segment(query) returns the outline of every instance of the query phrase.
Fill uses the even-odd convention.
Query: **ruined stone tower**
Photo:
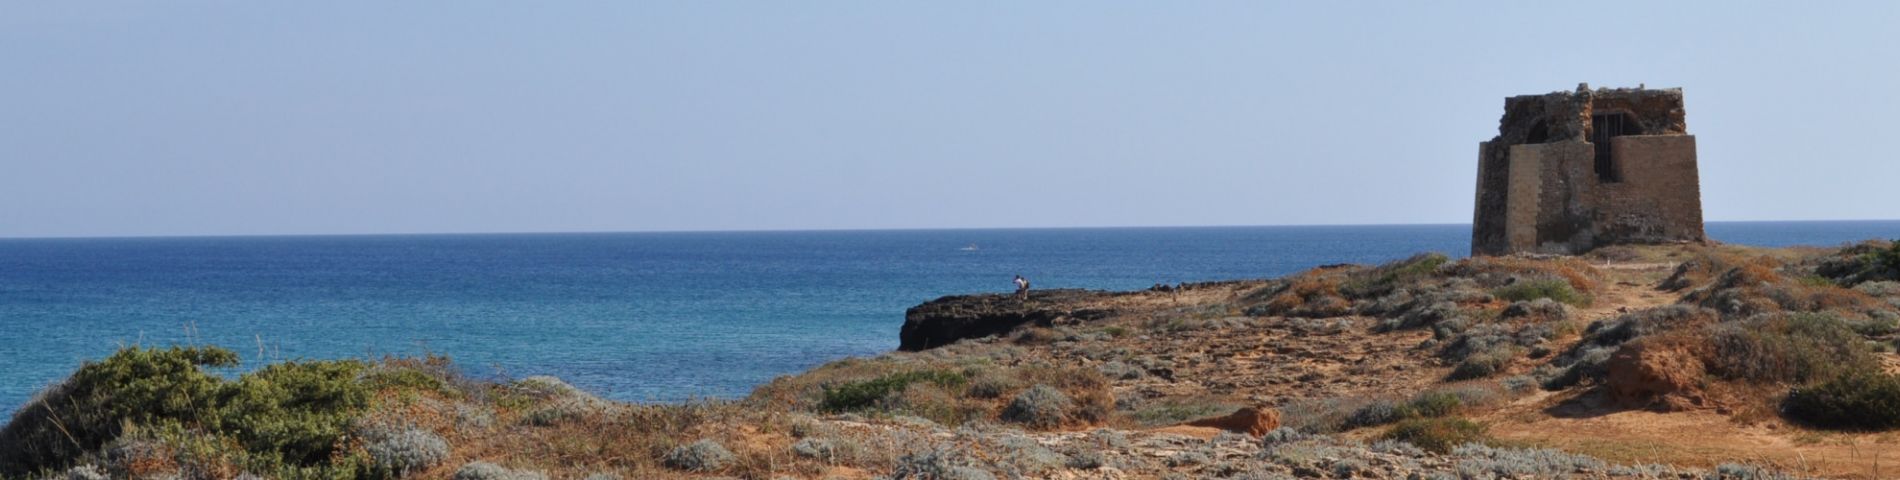
[[[1705,240],[1700,201],[1695,138],[1686,132],[1683,96],[1681,89],[1590,89],[1586,83],[1575,91],[1507,97],[1497,137],[1481,143],[1472,242],[1473,255],[1493,255],[1523,252],[1580,253],[1604,244],[1700,242]]]

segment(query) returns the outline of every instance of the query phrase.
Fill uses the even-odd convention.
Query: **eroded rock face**
[[[1669,338],[1645,338],[1624,344],[1606,364],[1606,385],[1612,398],[1622,404],[1670,411],[1688,410],[1707,406],[1702,384],[1707,370],[1692,346]]]
[[[1256,437],[1260,437],[1281,426],[1281,416],[1278,410],[1270,408],[1262,408],[1246,407],[1226,416],[1202,419],[1186,423],[1190,426],[1216,428],[1227,431],[1246,434]]]
[[[946,345],[964,339],[1007,334],[1024,325],[1050,326],[1066,320],[1092,320],[1109,316],[1113,311],[1091,306],[1093,302],[1120,295],[1107,292],[1066,289],[1032,291],[1027,300],[1005,294],[988,294],[947,296],[907,309],[905,322],[900,331],[900,351],[919,351]]]

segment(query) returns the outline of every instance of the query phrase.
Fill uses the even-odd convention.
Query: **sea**
[[[1010,291],[1013,275],[1023,275],[1037,288],[1143,289],[1157,284],[1280,276],[1327,263],[1379,263],[1430,250],[1461,257],[1469,250],[1469,225],[1391,225],[1383,226],[1304,226],[743,232],[392,235],[0,239],[0,414],[6,414],[89,359],[99,359],[124,346],[215,345],[237,351],[249,367],[282,360],[446,354],[472,377],[502,379],[551,374],[604,397],[641,403],[742,397],[762,382],[844,357],[877,355],[895,349],[905,308],[945,295]],[[1830,221],[1822,222],[1717,222],[1706,225],[1711,237],[1724,242],[1764,246],[1837,245],[1864,239],[1900,237],[1900,221]]]

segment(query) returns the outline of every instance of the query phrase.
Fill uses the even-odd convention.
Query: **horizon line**
[[[1114,225],[1027,227],[913,227],[867,228],[846,227],[832,228],[640,230],[496,231],[383,232],[280,233],[113,235],[0,236],[0,241],[13,240],[152,239],[233,238],[322,237],[451,236],[654,234],[747,233],[893,232],[916,231],[1039,230],[1142,229],[1197,228],[1282,228],[1337,227],[1434,226],[1472,225],[1469,221],[1452,223],[1351,223],[1329,224],[1225,224],[1203,225]],[[1807,219],[1803,220],[1708,220],[1703,224],[1722,223],[1808,223],[1831,222],[1900,222],[1900,219]]]

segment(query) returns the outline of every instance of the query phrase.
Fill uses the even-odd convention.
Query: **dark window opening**
[[[1549,134],[1547,123],[1542,119],[1538,119],[1531,127],[1527,136],[1525,143],[1530,144],[1538,144],[1547,143]]]
[[[1611,139],[1617,136],[1642,134],[1640,126],[1634,119],[1623,113],[1610,113],[1606,114],[1592,115],[1591,141],[1594,145],[1595,155],[1595,170],[1601,183],[1613,183],[1622,181],[1622,176],[1611,146]]]

